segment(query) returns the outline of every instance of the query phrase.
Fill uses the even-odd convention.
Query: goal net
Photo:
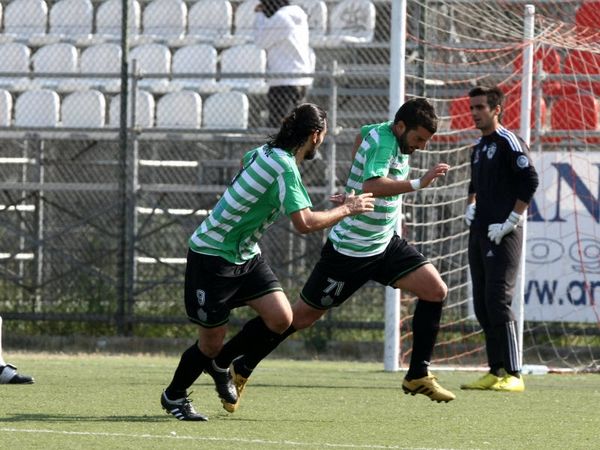
[[[548,1],[535,3],[533,50],[532,100],[530,150],[540,178],[540,185],[529,210],[523,290],[524,314],[523,363],[591,370],[598,370],[600,359],[600,189],[600,2]],[[435,162],[445,161],[454,167],[444,183],[405,198],[404,230],[439,269],[450,290],[433,364],[486,365],[483,335],[472,312],[467,253],[468,231],[463,219],[469,174],[469,158],[472,144],[479,135],[471,120],[467,92],[476,84],[501,86],[507,96],[502,124],[518,133],[520,127],[523,62],[525,1],[417,1],[409,3],[407,21],[407,96],[418,95],[432,99],[443,119],[441,129],[430,148],[411,163],[423,172]],[[410,359],[412,306],[402,306],[401,361],[405,367]]]

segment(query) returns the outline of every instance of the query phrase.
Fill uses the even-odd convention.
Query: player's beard
[[[401,153],[404,154],[412,154],[412,151],[410,151],[410,147],[408,144],[407,139],[407,135],[408,131],[404,131],[400,136],[396,136],[396,139]]]
[[[304,157],[304,160],[311,160],[315,158],[317,154],[318,148],[319,147],[315,146],[311,148],[311,150],[306,153]]]

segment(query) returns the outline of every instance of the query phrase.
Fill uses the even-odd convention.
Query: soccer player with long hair
[[[315,104],[305,103],[295,108],[284,120],[278,132],[264,145],[249,151],[243,156],[242,167],[211,212],[190,237],[185,278],[185,305],[188,319],[197,325],[198,341],[186,350],[182,355],[171,382],[161,395],[161,406],[179,420],[205,421],[208,417],[196,411],[188,397],[188,389],[204,371],[214,378],[218,394],[224,403],[233,404],[237,403],[237,392],[227,365],[221,365],[215,359],[223,346],[231,309],[248,305],[257,313],[261,323],[244,328],[248,346],[262,347],[277,339],[292,323],[292,310],[277,278],[261,254],[258,242],[265,231],[283,214],[289,216],[296,230],[301,233],[309,233],[330,227],[345,217],[372,211],[374,201],[371,194],[347,194],[343,198],[333,197],[338,205],[326,211],[311,211],[312,204],[302,181],[298,167],[303,161],[314,158],[327,133],[327,113]]]

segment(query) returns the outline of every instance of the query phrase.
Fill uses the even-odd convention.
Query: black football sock
[[[187,396],[187,390],[198,378],[206,366],[210,363],[211,359],[202,353],[198,347],[198,341],[183,353],[170,385],[164,390],[169,400],[174,400]]]
[[[246,354],[235,363],[236,371],[246,378],[248,378],[257,365],[272,352],[276,349],[278,345],[291,335],[297,331],[293,326],[291,326],[281,334],[272,333],[270,337],[263,341],[262,345],[253,346]]]
[[[261,317],[257,316],[246,323],[240,332],[229,340],[215,359],[216,364],[220,367],[228,367],[234,359],[238,359],[236,362],[236,369],[241,376],[248,377],[253,369],[291,333],[287,334],[288,330],[282,334],[275,333],[268,328]]]
[[[498,377],[501,377],[502,375],[503,366],[500,364],[495,364],[491,366],[490,367],[489,373],[494,375]]]
[[[427,376],[431,358],[439,329],[442,311],[442,302],[431,302],[419,299],[416,305],[412,323],[413,333],[413,347],[410,361],[410,365],[406,377],[409,380],[420,378]]]
[[[256,345],[257,340],[260,341],[263,335],[267,335],[272,332],[266,326],[262,318],[258,316],[245,323],[240,331],[226,342],[215,359],[216,366],[227,369],[233,360],[246,353],[252,346]]]

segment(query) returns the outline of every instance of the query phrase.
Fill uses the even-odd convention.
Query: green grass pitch
[[[169,381],[178,359],[174,357],[30,354],[7,354],[22,372],[35,376],[37,384],[26,386],[0,385],[0,440],[2,448],[29,449],[269,449],[600,449],[600,374],[582,374],[527,376],[525,393],[468,392],[459,390],[459,385],[480,375],[472,372],[436,371],[441,384],[457,394],[457,399],[447,404],[438,404],[421,395],[404,395],[400,387],[403,373],[384,372],[380,363],[267,360],[253,375],[237,412],[231,415],[222,410],[209,376],[203,375],[193,387],[192,397],[197,409],[209,415],[210,422],[180,422],[162,412],[159,403],[160,393]]]

